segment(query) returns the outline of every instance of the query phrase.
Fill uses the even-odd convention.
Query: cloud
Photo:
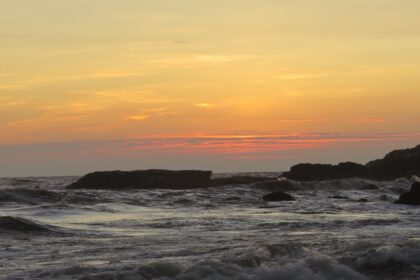
[[[1,85],[0,86],[0,90],[22,90],[27,88],[28,86],[24,84],[3,84]]]
[[[370,117],[358,117],[360,118],[355,118],[349,119],[352,121],[356,123],[370,124],[381,123],[386,122],[386,119],[382,118]]]
[[[138,121],[143,121],[149,118],[151,116],[147,115],[134,115],[127,117],[131,120]]]
[[[178,114],[177,112],[169,110],[165,108],[153,108],[151,109],[146,109],[144,110],[144,114],[140,114],[132,115],[128,116],[128,119],[135,121],[143,121],[150,118],[155,117],[174,116]]]
[[[169,153],[204,154],[242,154],[305,149],[309,149],[341,145],[371,143],[375,143],[379,141],[393,141],[406,139],[414,136],[410,134],[162,134],[158,135],[135,135],[131,139],[127,140],[121,148],[125,150],[152,150]]]
[[[227,63],[244,60],[249,59],[255,57],[251,55],[198,55],[194,57],[197,61],[205,63]]]
[[[290,122],[303,123],[320,122],[325,122],[330,121],[330,119],[324,118],[320,118],[318,119],[280,119],[276,121],[279,122]]]
[[[275,79],[286,80],[295,80],[310,79],[314,79],[321,78],[329,76],[329,74],[322,73],[318,74],[303,74],[297,73],[295,74],[283,74],[275,76],[274,77]]]
[[[208,108],[213,106],[212,104],[208,103],[199,103],[194,105],[197,107],[202,108]]]
[[[175,67],[175,68],[182,67],[198,67],[207,65],[211,65],[226,64],[246,60],[256,57],[248,54],[194,54],[190,55],[184,54],[180,54],[175,56],[170,56],[149,60],[148,63],[153,66],[157,66],[166,68],[170,68]]]
[[[0,170],[1,174],[9,176],[13,174],[20,176],[27,174],[38,175],[56,170],[54,174],[80,174],[92,170],[134,169],[145,168],[163,168],[176,169],[203,168],[217,170],[248,170],[252,165],[254,170],[277,170],[281,168],[285,169],[298,162],[310,160],[323,161],[333,158],[334,161],[363,159],[368,160],[373,158],[363,156],[374,150],[389,151],[383,147],[396,148],[417,143],[420,133],[406,134],[355,134],[349,133],[333,134],[275,134],[259,133],[207,134],[163,134],[137,135],[127,139],[92,141],[76,141],[27,144],[0,145],[0,160],[3,159],[5,167],[14,167]],[[43,162],[43,167],[34,173],[40,167],[39,162]],[[347,151],[343,154],[339,155],[338,151]],[[72,169],[63,169],[64,165]],[[63,163],[60,168],[57,162]]]
[[[149,109],[145,110],[146,113],[150,115],[162,117],[163,116],[174,116],[178,114],[178,112],[171,110],[170,110],[166,108],[152,108],[154,109]]]
[[[10,84],[4,84],[0,85],[0,89],[5,90],[21,90],[28,89],[33,87],[46,85],[54,83],[59,83],[73,81],[85,81],[94,80],[113,79],[117,79],[146,76],[156,74],[152,72],[124,71],[111,71],[107,72],[88,72],[80,74],[71,74],[53,75],[35,76],[29,79],[17,80]]]

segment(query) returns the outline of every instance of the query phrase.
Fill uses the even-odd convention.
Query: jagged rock
[[[389,153],[382,159],[371,161],[364,166],[356,163],[348,162],[341,163],[337,165],[325,164],[310,164],[308,163],[298,164],[292,167],[289,172],[284,173],[283,176],[289,179],[300,181],[315,181],[352,178],[369,178],[377,180],[391,180],[404,177],[409,178],[413,176],[420,176],[420,144],[414,148],[393,151]],[[372,189],[375,189],[372,184]]]
[[[398,198],[400,199],[395,202],[400,204],[415,205],[420,205],[420,183],[418,182],[416,182],[412,184],[411,189],[407,192],[403,194]]]
[[[358,178],[364,178],[368,175],[366,167],[362,165],[355,163],[349,162],[345,162],[337,165],[325,164],[311,164],[307,163],[303,164],[299,164],[292,167],[290,171],[283,174],[283,176],[289,179],[301,181],[312,181],[331,180],[335,179]]]
[[[282,192],[274,192],[269,194],[268,194],[262,197],[264,198],[261,198],[265,201],[291,201],[295,200],[294,197],[286,193]]]
[[[149,189],[153,188],[174,189],[189,189],[194,188],[207,187],[211,185],[211,179],[212,171],[185,170],[181,171],[159,170],[141,170],[139,171],[120,171],[98,172],[91,173],[86,175],[76,182],[68,186],[69,189],[111,189],[115,190],[124,189]]]
[[[420,144],[414,148],[410,149],[396,150],[389,153],[382,159],[377,160],[369,162],[366,166],[368,170],[370,177],[381,180],[389,180],[403,177],[420,176]]]

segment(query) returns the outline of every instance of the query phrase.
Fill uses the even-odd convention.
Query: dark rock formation
[[[268,194],[262,197],[264,198],[261,198],[265,201],[291,201],[296,200],[292,196],[286,193],[282,192],[274,192],[269,194]]]
[[[283,176],[289,179],[303,181],[312,181],[331,180],[335,179],[356,178],[364,178],[368,176],[367,170],[365,166],[355,163],[349,162],[345,162],[337,165],[325,164],[299,164],[292,167],[290,171],[283,174]]]
[[[399,150],[393,151],[388,154],[382,159],[369,162],[366,166],[368,170],[370,177],[381,180],[389,180],[404,177],[410,177],[414,175],[420,176],[420,144],[414,148],[410,149]]]
[[[283,174],[283,176],[289,179],[300,181],[316,181],[340,179],[355,178],[368,178],[378,180],[392,180],[403,177],[408,178],[415,176],[420,176],[420,144],[414,148],[393,151],[389,153],[382,159],[371,161],[364,166],[356,163],[348,162],[341,163],[337,165],[325,164],[312,164],[306,163],[293,166],[290,171]],[[373,184],[370,188],[375,189]]]
[[[211,186],[217,187],[218,186],[234,185],[247,184],[251,184],[255,183],[268,181],[274,179],[271,177],[264,177],[244,176],[232,176],[232,177],[212,179],[211,184]]]
[[[407,192],[403,194],[398,198],[400,199],[395,202],[401,204],[416,205],[420,205],[420,183],[418,182],[416,182],[412,184],[410,191]]]
[[[124,189],[149,189],[153,188],[174,189],[189,189],[194,188],[207,187],[211,185],[211,179],[212,171],[185,170],[181,171],[159,170],[141,170],[139,171],[120,171],[96,172],[88,174],[66,188],[73,189],[111,189],[115,190]]]

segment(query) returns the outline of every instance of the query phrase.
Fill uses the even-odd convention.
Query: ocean
[[[277,189],[256,185],[230,185],[221,187],[185,190],[69,190],[64,188],[79,177],[42,177],[38,178],[0,178],[0,279],[52,279],[57,280],[78,279],[82,280],[117,279],[179,279],[185,280],[206,279],[210,280],[229,279],[247,280],[256,279],[276,279],[305,280],[420,279],[420,207],[394,204],[399,195],[410,188],[412,182],[408,179],[380,182],[363,179],[352,179],[315,182],[290,182],[291,187],[285,191],[295,197],[295,201],[265,202],[261,197]],[[260,173],[255,175],[278,177],[275,173]],[[231,176],[236,174],[215,174],[216,177]]]

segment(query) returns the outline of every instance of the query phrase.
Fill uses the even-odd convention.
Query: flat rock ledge
[[[175,171],[167,170],[153,169],[151,170],[125,171],[112,171],[96,172],[85,175],[76,182],[66,187],[69,189],[109,189],[113,190],[128,189],[155,189],[159,188],[164,189],[189,189],[194,188],[207,187],[211,185],[211,179],[212,171],[188,170]]]

